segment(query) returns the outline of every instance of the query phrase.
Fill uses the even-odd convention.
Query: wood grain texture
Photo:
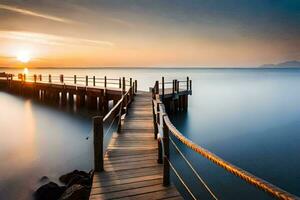
[[[96,172],[93,179],[93,186],[91,192],[90,199],[173,199],[182,199],[179,193],[174,186],[164,187],[162,184],[163,166],[157,163],[157,157],[158,153],[157,146],[157,142],[154,138],[153,121],[152,114],[151,93],[138,93],[130,107],[127,115],[122,126],[120,135],[115,134],[112,139],[109,146],[104,159],[104,172]]]

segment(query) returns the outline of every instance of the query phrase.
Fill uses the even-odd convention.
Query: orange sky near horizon
[[[41,2],[36,2],[32,0],[21,2],[15,0],[11,1],[0,1],[0,67],[124,67],[182,67],[186,66],[205,67],[241,67],[256,66],[267,63],[276,63],[288,60],[295,60],[300,59],[300,41],[296,34],[298,30],[291,27],[291,31],[281,33],[275,22],[263,22],[279,33],[274,32],[270,35],[266,34],[267,30],[260,30],[265,24],[257,24],[257,31],[254,25],[245,26],[232,15],[237,11],[229,5],[226,11],[223,7],[213,8],[216,14],[210,15],[211,7],[207,6],[195,5],[195,1],[189,1],[185,4],[158,3],[149,5],[143,1],[136,3],[128,2],[121,5],[102,0],[98,2],[84,3],[75,0],[66,2],[45,0]],[[20,52],[26,52],[30,58],[28,63],[19,62]],[[239,13],[246,20],[255,19],[255,13],[249,17]],[[278,12],[277,16],[285,16],[283,11]],[[208,13],[199,15],[199,9]],[[272,8],[270,6],[270,15],[274,15]],[[269,18],[267,11],[264,17]],[[249,13],[253,8],[249,6]],[[199,8],[194,10],[191,6]]]

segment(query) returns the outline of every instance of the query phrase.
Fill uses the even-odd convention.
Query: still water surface
[[[101,77],[105,75],[112,78],[116,78],[124,76],[131,77],[138,80],[138,86],[140,90],[148,90],[157,78],[163,76],[170,80],[174,78],[182,79],[189,75],[193,81],[193,94],[189,99],[189,109],[187,113],[171,117],[178,129],[188,138],[234,164],[295,194],[300,195],[300,158],[299,154],[300,146],[300,70],[296,69],[152,69],[66,69],[44,70],[31,70],[30,73],[45,74],[87,75]],[[21,188],[25,191],[32,190],[41,176],[48,175],[57,178],[58,174],[77,168],[87,170],[91,169],[91,160],[90,141],[85,139],[91,129],[89,117],[83,117],[35,103],[35,102],[0,92],[0,128],[1,132],[0,149],[0,198]],[[203,159],[186,149],[181,148],[199,172],[203,178],[220,199],[266,199],[269,197],[258,192],[256,188],[247,186],[243,182]],[[175,155],[173,160],[179,163],[177,168],[187,168]],[[185,169],[184,176],[190,178],[190,174]],[[195,187],[196,183],[191,183],[191,187]],[[13,69],[12,72],[20,72]]]

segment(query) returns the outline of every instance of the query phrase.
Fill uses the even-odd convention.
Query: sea
[[[62,74],[66,76],[95,76],[101,78],[105,76],[109,78],[131,77],[138,82],[138,90],[147,91],[153,86],[156,80],[160,81],[163,76],[166,82],[176,79],[185,81],[188,76],[192,81],[192,94],[189,98],[188,112],[180,112],[170,115],[171,120],[179,131],[186,137],[197,144],[236,166],[277,186],[300,197],[300,69],[288,69],[220,68],[216,69],[200,68],[117,68],[49,69],[29,69],[29,75],[39,74],[56,76]],[[52,105],[45,105],[32,99],[15,95],[0,91],[0,199],[6,199],[23,200],[32,199],[32,194],[43,182],[46,175],[49,180],[57,182],[60,175],[76,169],[90,171],[93,166],[91,133],[92,127],[91,118],[93,114],[83,110],[75,110]],[[181,152],[195,169],[198,175],[197,177],[175,148],[171,147],[171,161],[196,198],[209,199],[272,199],[269,195],[228,172],[187,148],[174,138],[175,143]],[[172,179],[187,199],[191,197],[173,172]],[[23,73],[23,69],[1,69],[0,71],[17,74]],[[215,198],[208,193],[207,188],[214,194]]]

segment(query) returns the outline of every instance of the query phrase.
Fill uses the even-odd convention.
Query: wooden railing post
[[[162,100],[164,100],[164,95],[165,91],[163,90],[165,90],[164,81],[164,77],[162,77]]]
[[[123,114],[123,104],[124,98],[121,102],[120,108],[119,111],[119,115],[118,126],[117,133],[120,133],[121,131],[121,121],[122,123],[121,118]]]
[[[137,93],[137,80],[135,80],[135,93]]]
[[[74,84],[77,84],[77,77],[78,76],[74,75]]]
[[[53,82],[52,81],[51,74],[49,74],[49,83]]]
[[[37,75],[35,73],[33,77],[34,77],[34,83],[38,82],[37,81]]]
[[[126,89],[126,85],[124,84],[126,84],[125,79],[125,77],[123,77],[123,84],[122,84],[123,86],[122,90],[124,95]]]
[[[96,79],[94,75],[93,78],[93,86],[96,86]]]
[[[156,113],[155,115],[156,111],[156,107],[154,101],[152,101],[153,113],[153,118],[154,132],[154,137],[156,140],[158,132],[158,127],[156,121]]]
[[[107,77],[105,75],[104,80],[104,86],[106,89],[107,85]]]
[[[158,125],[160,125],[160,114],[159,107],[159,103],[157,103],[156,106],[156,110],[157,112],[155,122],[156,122],[156,126],[157,130],[155,135],[155,139],[157,139],[158,135]]]
[[[121,77],[119,79],[119,88],[121,89],[122,88],[122,84]]]
[[[172,85],[172,93],[174,96],[175,90],[175,80],[173,80]]]
[[[133,94],[132,85],[133,87],[132,83],[133,85],[132,80],[132,78],[130,78],[130,85],[131,91],[130,92],[130,96],[134,95]],[[131,100],[131,97],[130,98]]]
[[[178,91],[179,83],[177,79],[175,79],[175,92],[178,93]]]
[[[88,76],[86,76],[86,86],[88,86]]]
[[[132,96],[131,99],[133,100],[134,99],[135,89],[135,82],[133,82],[133,86],[131,88],[131,92]]]
[[[162,119],[163,123],[163,137],[164,153],[163,166],[163,185],[165,186],[169,186],[170,184],[170,172],[169,155],[169,130],[166,124],[163,115]]]
[[[159,81],[156,81],[155,86],[155,94],[159,94]]]
[[[158,144],[158,156],[157,163],[162,164],[163,164],[163,152],[161,139],[159,139],[157,140]]]
[[[192,91],[192,80],[190,80],[190,86],[189,84],[190,88],[190,91]]]
[[[64,75],[62,73],[60,76],[60,82],[63,83],[64,83]]]
[[[186,81],[187,90],[188,92],[189,88],[189,77],[187,77],[187,83]]]
[[[40,73],[39,77],[39,81],[42,81],[42,75]]]
[[[93,118],[93,123],[94,145],[94,170],[100,172],[104,170],[103,149],[103,117],[101,116],[97,116]]]

